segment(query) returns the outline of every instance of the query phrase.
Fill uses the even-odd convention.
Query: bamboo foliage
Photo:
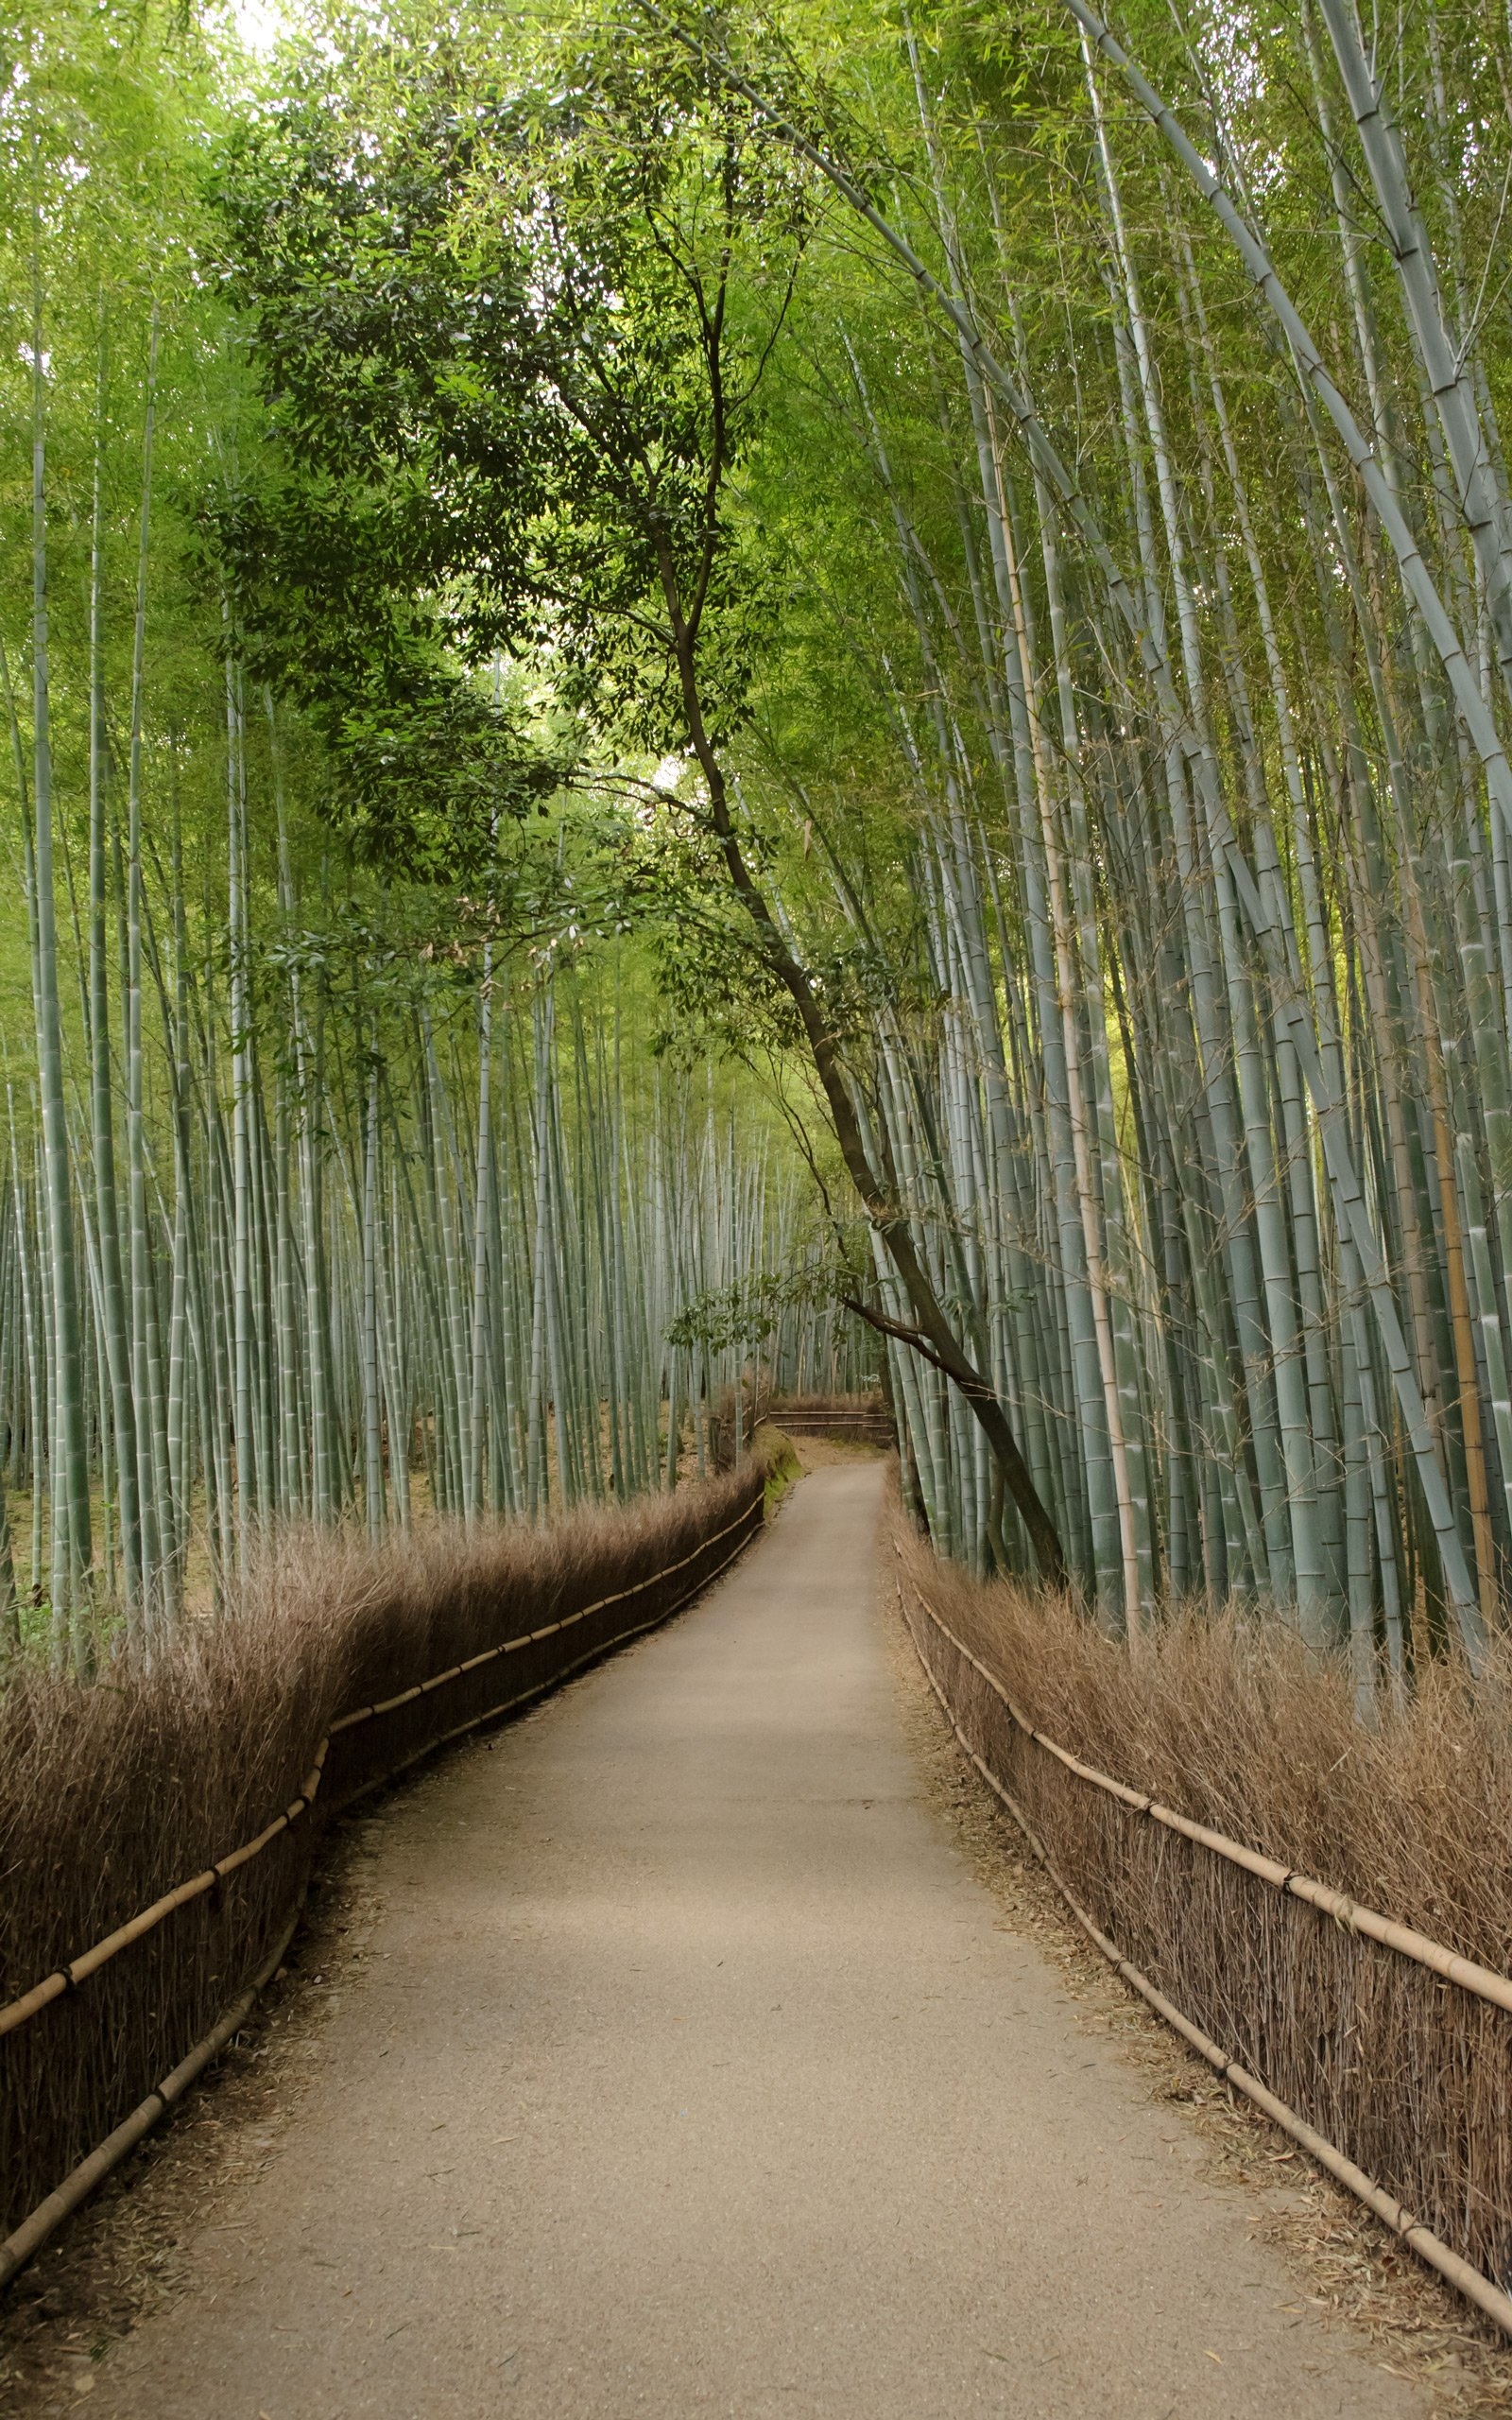
[[[648,1096],[633,1094],[606,1049],[602,990],[592,964],[517,963],[490,950],[487,977],[377,1030],[363,999],[312,1004],[308,963],[268,977],[255,920],[232,911],[248,978],[222,994],[185,953],[182,894],[161,920],[180,931],[175,990],[163,989],[157,1049],[144,1037],[131,1115],[138,1201],[117,1202],[86,1137],[75,1131],[69,1235],[87,1243],[90,1275],[75,1369],[97,1553],[75,1577],[70,1629],[52,1633],[59,1663],[93,1655],[98,1617],[118,1608],[147,1641],[237,1579],[257,1538],[287,1519],[340,1520],[352,1507],[374,1542],[433,1512],[466,1523],[646,1492],[705,1466],[709,1405],[740,1376],[743,1354],[673,1352],[665,1333],[691,1301],[758,1270],[792,1264],[804,1215],[792,1170],[769,1144],[739,1144],[704,1067],[662,1071]],[[11,1121],[0,1243],[6,1307],[0,1365],[6,1495],[39,1507],[18,1595],[46,1619],[58,1579],[40,1522],[67,1437],[57,1313],[40,1340],[35,1309],[53,1291],[46,1136]],[[802,1391],[857,1384],[855,1340],[824,1304],[795,1303],[767,1350],[780,1384]],[[127,1312],[111,1305],[96,1238],[124,1209],[132,1228]],[[127,1399],[137,1452],[123,1452],[111,1362],[111,1319],[129,1322]],[[180,1046],[185,1009],[205,1025],[198,1064]],[[308,1013],[319,1036],[305,1065],[297,1017]],[[278,1026],[296,1032],[292,1064],[277,1061]]]
[[[849,296],[840,356],[816,320],[806,337],[826,413],[850,424],[852,468],[826,490],[896,607],[859,614],[843,579],[818,574],[814,644],[858,654],[889,701],[897,753],[870,749],[874,781],[897,797],[915,919],[916,994],[938,1005],[884,1043],[878,1094],[902,1190],[936,1280],[989,1339],[988,1359],[1091,1599],[1132,1639],[1164,1590],[1269,1599],[1318,1641],[1349,1638],[1366,1696],[1379,1653],[1398,1674],[1449,1628],[1474,1659],[1502,1613],[1512,1545],[1507,1520],[1507,770],[1498,722],[1505,701],[1508,500],[1496,419],[1506,349],[1484,301],[1507,130],[1502,30],[1450,43],[1436,16],[1392,53],[1391,90],[1348,0],[1326,1],[1276,27],[1247,78],[1228,76],[1200,28],[1175,57],[1178,116],[1139,63],[1174,59],[1168,27],[1115,35],[1081,0],[1066,0],[1076,54],[1038,17],[1039,61],[1009,100],[963,22],[902,27],[863,104],[913,177],[883,199],[729,61],[730,77],[910,274],[920,317],[836,268]],[[982,1565],[1024,1566],[1023,1545],[979,1486],[971,1440],[936,1377],[889,1345],[915,1487],[937,1538]],[[1320,238],[1296,207],[1321,152],[1337,224]],[[858,859],[845,869],[880,929],[907,930]],[[1433,206],[1418,199],[1408,156],[1418,125],[1432,130]],[[824,752],[797,725],[808,798],[822,797]],[[1485,154],[1454,153],[1452,130],[1475,126]],[[1366,194],[1388,242],[1366,240]]]
[[[865,1150],[879,1314],[906,1331],[898,1238],[1004,1407],[1088,1602],[1134,1644],[1166,1595],[1262,1599],[1351,1653],[1360,1700],[1452,1639],[1477,1664],[1512,1577],[1512,510],[1500,431],[1512,366],[1494,264],[1511,137],[1505,30],[1422,15],[1379,51],[1349,0],[1296,0],[1238,66],[1231,26],[1037,0],[1013,15],[1015,78],[964,16],[877,18],[861,71],[818,19],[792,30],[846,108],[808,113],[690,26],[680,39],[813,177],[815,224],[730,527],[787,564],[782,643],[762,643],[730,771],[784,938],[845,1005],[836,1052]],[[9,508],[30,573],[3,614],[14,847],[27,911],[4,1007],[11,1108],[0,1233],[0,1388],[21,1598],[41,1594],[58,1658],[88,1662],[93,1595],[114,1593],[147,1639],[290,1514],[404,1528],[434,1506],[466,1523],[668,1483],[709,1452],[708,1413],[737,1360],[665,1338],[684,1307],[810,1252],[798,1162],[730,1069],[652,1052],[648,965],[634,941],[590,946],[541,886],[521,908],[519,836],[499,825],[480,900],[437,902],[355,865],[333,814],[321,745],[287,700],[248,690],[234,594],[210,611],[180,496],[228,482],[259,424],[226,329],[174,266],[55,287],[48,242],[74,212],[51,118],[11,129],[18,309],[9,406],[33,471]],[[896,1333],[886,1348],[911,1490],[938,1543],[980,1567],[1026,1565],[1025,1539],[969,1402]],[[836,1314],[793,1287],[773,1352],[788,1383],[845,1384],[866,1365]],[[601,807],[553,806],[557,877]],[[825,147],[819,123],[875,131],[876,172]]]
[[[0,1650],[43,1636],[57,1666],[87,1677],[104,1641],[153,1644],[247,1576],[256,1547],[282,1522],[361,1522],[372,1541],[444,1514],[469,1526],[665,1486],[707,1462],[709,1405],[740,1376],[741,1356],[674,1350],[665,1334],[690,1299],[806,1252],[810,1219],[782,1128],[763,1111],[733,1115],[731,1078],[695,1051],[651,1057],[658,1018],[645,952],[631,935],[602,942],[553,904],[576,843],[560,801],[534,848],[507,821],[479,899],[359,862],[329,815],[330,762],[307,717],[248,682],[236,613],[204,528],[258,431],[234,335],[212,291],[197,147],[223,132],[213,60],[177,16],[77,22],[66,10],[28,28],[0,126],[10,355],[0,402],[30,477],[0,494],[14,546],[0,589],[0,663],[9,752],[0,826],[16,875],[16,914],[0,926],[0,1033],[8,1082],[0,1226]],[[840,1314],[805,1300],[789,1309],[769,1349],[787,1384],[820,1390],[854,1385],[865,1360]],[[541,869],[523,911],[507,904],[525,860]]]

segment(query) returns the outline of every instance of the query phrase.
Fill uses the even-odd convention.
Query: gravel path
[[[587,2420],[730,2414],[744,2420],[956,2420],[982,2412],[1041,2420],[1402,2420],[1430,2407],[1307,2306],[1294,2277],[1256,2240],[1245,2194],[1203,2181],[1198,2141],[1074,2015],[1042,1952],[1009,1930],[924,1800],[904,1745],[873,1581],[882,1466],[861,1461],[811,1474],[766,1537],[702,1605],[394,1803],[375,1871],[383,1906],[364,1979],[332,2016],[316,2079],[263,2170],[234,2191],[193,2249],[188,2290],[98,2365],[91,2411],[133,2420]]]

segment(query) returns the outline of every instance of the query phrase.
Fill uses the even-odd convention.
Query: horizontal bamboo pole
[[[312,1807],[319,1784],[330,1737],[322,1741],[301,1791],[283,1813],[251,1840],[163,1896],[19,1998],[0,2009],[0,2037],[9,2033],[64,1993],[76,1987],[183,1906],[205,1894],[286,1831]]]
[[[250,1983],[212,2030],[113,2132],[79,2163],[0,2245],[0,2290],[4,2290],[46,2240],[176,2103],[244,2024],[263,1989],[278,1969],[300,1921],[304,1893],[278,1943]]]
[[[1,2292],[55,2230],[161,2119],[241,2026],[286,1951],[297,1927],[305,1894],[302,1887],[297,1907],[274,1951],[232,2007],[141,2104],[0,2244]],[[724,1572],[750,1542],[744,1534],[711,1571],[701,1575],[667,1608],[582,1655],[534,1686],[490,1707],[432,1739],[353,1792],[347,1805],[391,1782],[447,1745],[540,1698],[604,1654],[662,1625]],[[752,1531],[762,1512],[765,1494],[759,1490],[743,1512],[681,1559],[628,1589],[616,1592],[552,1628],[561,1630],[682,1569],[738,1530]],[[287,1824],[284,1817],[211,1872],[217,1874],[254,1854]],[[454,1678],[504,1651],[490,1651],[437,1678]],[[310,1779],[318,1786],[331,1736],[327,1734]],[[386,1710],[381,1706],[363,1709],[338,1728]],[[386,1705],[407,1703],[413,1692]],[[120,1931],[141,1937],[127,1926]]]
[[[342,1805],[350,1806],[371,1791],[388,1784],[441,1750],[472,1732],[535,1702],[601,1657],[664,1623],[696,1597],[732,1564],[749,1541],[743,1537],[712,1571],[698,1578],[674,1603],[645,1621],[615,1634],[614,1639],[586,1652],[528,1689],[497,1703],[422,1744],[408,1756],[359,1786]],[[743,1523],[732,1524],[710,1538],[712,1546],[730,1534],[731,1529],[752,1521],[760,1509],[759,1498],[743,1517]]]
[[[253,1839],[165,1894],[68,1963],[0,2009],[0,2037],[12,2032],[66,1992],[78,1985],[179,1910],[216,1887],[227,1876],[250,1860],[313,1808],[330,1745],[336,1735],[409,1703],[489,1662],[509,1654],[646,1591],[683,1569],[752,1519],[763,1499],[759,1494],[741,1514],[674,1563],[547,1627],[487,1651],[388,1699],[355,1710],[334,1723],[321,1742],[302,1789],[286,1809]]]
[[[613,1593],[556,1622],[486,1651],[387,1700],[354,1710],[334,1723],[321,1751],[333,1737],[375,1717],[385,1715],[463,1675],[570,1627],[616,1603],[626,1601],[681,1570],[752,1517],[754,1503],[725,1527],[716,1531],[682,1558],[624,1589]]]
[[[1024,1812],[966,1737],[917,1639],[913,1640],[920,1665],[955,1737],[974,1768],[1013,1818],[1075,1921],[1121,1977],[1230,2084],[1284,2131],[1315,2161],[1367,2206],[1422,2259],[1512,2338],[1512,2298],[1463,2258],[1366,2173],[1238,2064],[1177,2008],[1140,1970],[1127,1961],[1074,1898]],[[916,1589],[919,1603],[943,1635],[980,1673],[983,1668]],[[1027,1734],[1042,1746],[1051,1745],[1032,1730]],[[1119,1785],[1110,1785],[1114,1795],[1125,1796]]]
[[[918,1602],[942,1634],[978,1674],[1008,1712],[1017,1728],[1078,1778],[1120,1801],[1129,1811],[1144,1816],[1257,1876],[1277,1890],[1321,1910],[1348,1929],[1365,1935],[1495,2006],[1512,2014],[1512,1980],[1455,1953],[1408,1926],[1400,1925],[1327,1885],[1296,1872],[1224,1835],[1197,1824],[1083,1762],[1030,1723],[989,1670],[954,1634],[916,1588]]]

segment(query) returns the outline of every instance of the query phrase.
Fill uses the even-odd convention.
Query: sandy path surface
[[[1253,2237],[1245,2195],[1202,2181],[1200,2144],[1075,2017],[1042,1952],[1010,1931],[923,1798],[904,1744],[873,1579],[882,1467],[863,1462],[811,1474],[766,1537],[702,1605],[395,1803],[375,1872],[384,1905],[364,1979],[332,2018],[318,2076],[267,2167],[232,2195],[193,2250],[189,2290],[98,2366],[90,2410],[130,2420],[616,2420],[630,2413],[863,2420],[956,2420],[975,2412],[1086,2420],[1287,2420],[1424,2414],[1429,2405],[1305,2306],[1295,2278]]]

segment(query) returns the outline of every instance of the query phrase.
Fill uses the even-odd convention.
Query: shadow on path
[[[195,2244],[189,2290],[101,2364],[91,2410],[129,2420],[615,2420],[643,2411],[663,2420],[957,2420],[979,2411],[1047,2420],[1405,2420],[1429,2407],[1298,2301],[1280,2261],[1252,2240],[1242,2201],[1200,2180],[1200,2145],[1073,2015],[1057,1976],[1032,1941],[1011,1934],[922,1800],[900,1727],[874,1586],[883,1464],[859,1461],[811,1473],[765,1538],[699,1607],[413,1790],[387,1823],[375,1877],[385,1905],[364,1979],[331,2021],[318,2071],[276,2154]]]

